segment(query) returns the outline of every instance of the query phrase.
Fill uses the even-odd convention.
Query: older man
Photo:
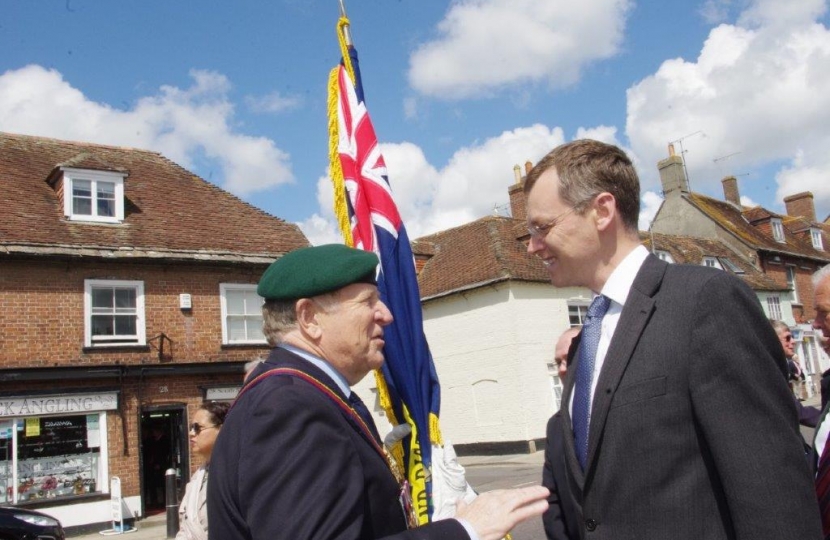
[[[222,540],[304,540],[397,538],[428,539],[460,538],[501,539],[517,522],[544,512],[547,490],[540,486],[486,493],[467,506],[461,505],[457,517],[408,530],[411,520],[408,490],[380,444],[376,429],[366,407],[349,387],[383,364],[383,328],[392,322],[392,315],[380,298],[375,282],[376,255],[336,244],[295,250],[274,262],[261,278],[257,293],[266,299],[263,309],[265,336],[274,348],[268,359],[256,368],[241,391],[218,437],[211,462],[208,492],[211,538]]]
[[[741,540],[818,539],[821,533],[816,502],[798,434],[795,406],[784,376],[784,355],[753,291],[729,273],[705,267],[668,264],[651,255],[638,241],[639,181],[631,161],[619,148],[596,141],[578,140],[554,149],[528,173],[525,184],[530,252],[541,258],[555,287],[586,286],[596,293],[570,363],[562,400],[562,422],[569,486],[581,509],[581,537],[595,540],[736,539]]]

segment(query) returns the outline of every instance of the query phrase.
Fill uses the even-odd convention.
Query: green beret
[[[262,276],[257,287],[257,294],[268,300],[291,300],[311,297],[332,292],[351,284],[358,282],[376,284],[375,277],[378,258],[374,253],[348,247],[340,243],[298,249],[288,253],[271,264]]]

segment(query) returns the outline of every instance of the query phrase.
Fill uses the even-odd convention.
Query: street
[[[474,488],[479,493],[496,489],[522,487],[541,483],[543,452],[538,452],[534,454],[524,456],[519,460],[500,461],[499,457],[494,457],[492,462],[470,464],[465,464],[467,480]],[[513,540],[545,540],[541,518],[535,518],[518,525],[511,533]]]

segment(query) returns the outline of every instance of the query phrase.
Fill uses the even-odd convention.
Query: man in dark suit
[[[822,380],[822,394],[823,410],[814,434],[812,459],[816,470],[815,479],[816,493],[819,503],[825,540],[830,539],[830,417],[828,413],[830,406],[826,405],[827,398],[825,388],[826,373]],[[814,299],[816,314],[812,324],[813,328],[821,331],[821,344],[825,351],[830,355],[830,341],[826,338],[830,337],[830,265],[826,265],[813,275]]]
[[[375,282],[376,255],[336,244],[302,249],[289,253],[272,264],[260,280],[257,293],[266,300],[263,310],[265,336],[274,348],[268,359],[251,373],[228,415],[213,450],[208,487],[208,507],[211,538],[222,540],[348,540],[385,538],[498,540],[520,521],[541,514],[546,508],[547,490],[540,486],[484,493],[468,506],[461,504],[456,518],[414,528],[408,488],[382,447],[370,413],[349,387],[383,364],[383,329],[393,317],[380,298]]]
[[[595,141],[579,140],[555,148],[528,173],[525,186],[530,237],[528,251],[542,258],[554,286],[586,286],[597,294],[590,307],[576,351],[571,358],[562,401],[562,423],[569,486],[581,509],[581,536],[597,540],[734,539],[749,540],[822,538],[817,505],[799,439],[795,407],[785,379],[785,358],[755,295],[744,283],[724,271],[697,266],[666,264],[640,245],[637,228],[639,213],[639,181],[631,161],[619,148]]]
[[[550,418],[547,425],[545,451],[542,479],[542,485],[550,490],[548,510],[543,514],[543,525],[548,540],[579,540],[579,513],[568,486],[564,454],[564,444],[560,410]],[[579,332],[579,327],[566,329],[557,341],[554,358],[560,380],[564,381],[567,373],[568,355],[573,340]]]

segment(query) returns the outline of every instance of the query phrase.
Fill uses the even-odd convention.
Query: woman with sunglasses
[[[179,520],[180,528],[175,540],[208,540],[208,524],[206,500],[209,463],[214,444],[230,407],[229,403],[217,402],[203,402],[193,417],[194,422],[190,426],[190,443],[193,454],[199,456],[203,461],[203,465],[199,467],[187,485],[185,493],[179,509]]]

